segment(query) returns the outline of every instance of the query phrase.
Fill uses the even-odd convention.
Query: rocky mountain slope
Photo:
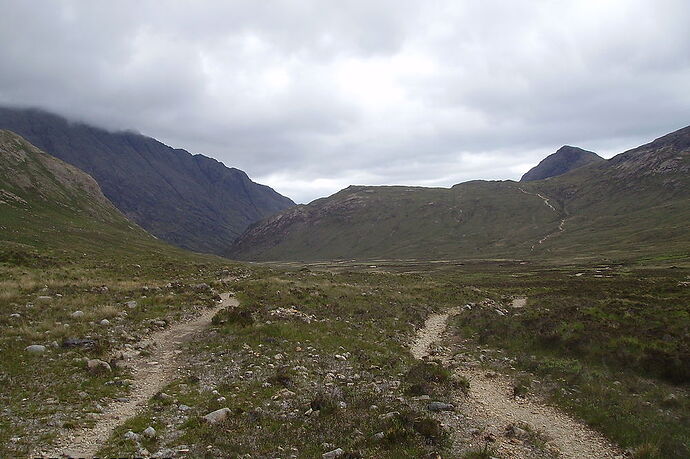
[[[566,145],[562,147],[552,154],[543,159],[539,164],[531,169],[523,175],[520,181],[524,182],[544,179],[561,175],[578,168],[589,164],[604,161],[600,156],[593,152]]]
[[[219,253],[227,249],[234,239],[252,223],[292,206],[293,202],[266,186],[255,183],[241,170],[226,167],[222,163],[202,155],[193,155],[184,150],[171,148],[154,139],[130,132],[111,132],[83,124],[70,122],[64,118],[40,111],[0,108],[0,127],[16,132],[44,151],[85,171],[97,181],[106,197],[128,217],[156,236],[177,246],[197,251]]]
[[[670,252],[687,249],[690,239],[690,188],[688,174],[690,163],[690,128],[685,128],[608,160],[595,162],[549,180],[518,183],[511,181],[492,182],[476,181],[459,184],[449,189],[398,187],[350,187],[332,196],[290,209],[254,225],[236,241],[229,255],[240,259],[263,260],[296,260],[406,258],[436,259],[474,257],[525,257],[534,255],[565,256]]]
[[[71,256],[85,256],[89,253],[109,251],[111,256],[126,246],[132,250],[139,248],[145,251],[173,250],[130,221],[104,196],[95,180],[86,173],[67,163],[43,152],[15,133],[0,129],[0,262],[35,259],[44,260],[58,246],[63,249],[70,247]]]

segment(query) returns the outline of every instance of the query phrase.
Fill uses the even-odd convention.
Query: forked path
[[[112,404],[105,409],[93,427],[80,429],[62,437],[57,442],[57,446],[50,452],[39,452],[31,457],[94,457],[98,451],[106,442],[116,427],[137,414],[148,401],[152,397],[174,378],[178,368],[176,351],[180,349],[182,344],[191,340],[193,336],[209,326],[215,314],[222,309],[239,305],[237,300],[228,293],[222,293],[219,304],[203,311],[200,315],[191,321],[178,323],[164,330],[152,334],[144,343],[150,343],[150,355],[133,358],[127,362],[132,369],[133,386],[126,402]]]
[[[550,439],[549,443],[558,449],[562,458],[611,458],[622,457],[622,451],[601,435],[580,421],[569,416],[556,408],[531,400],[516,400],[511,393],[512,386],[507,378],[493,375],[487,377],[486,372],[476,369],[463,369],[461,374],[470,381],[470,391],[467,402],[467,413],[471,419],[480,419],[489,426],[487,430],[494,434],[497,440],[498,451],[509,457],[522,457],[519,449],[507,439],[501,436],[501,432],[510,424],[522,422],[529,424],[532,428],[541,432]],[[411,346],[411,353],[417,360],[430,356],[430,346],[441,339],[446,329],[449,317],[460,313],[461,308],[454,308],[442,314],[432,314],[426,321],[424,327],[419,330],[415,340]]]

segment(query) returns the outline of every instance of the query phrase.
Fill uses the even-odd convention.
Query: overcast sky
[[[217,158],[299,202],[307,202],[353,184],[393,184],[445,186],[472,179],[515,179],[564,143],[579,146],[609,156],[690,124],[690,4],[687,0],[469,1],[342,0],[288,1],[253,0],[193,1],[84,1],[0,0],[0,104],[36,106],[110,129],[134,129],[170,145]]]

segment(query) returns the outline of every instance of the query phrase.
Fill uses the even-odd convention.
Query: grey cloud
[[[53,2],[0,0],[0,103],[41,107],[112,129],[132,128],[177,147],[215,157],[303,202],[350,184],[415,184],[446,186],[468,179],[518,178],[524,170],[563,144],[574,144],[610,155],[688,124],[690,117],[690,5],[681,0],[555,1],[457,1],[421,2],[396,0],[332,2],[288,0],[259,2],[249,0],[189,2],[64,0]]]

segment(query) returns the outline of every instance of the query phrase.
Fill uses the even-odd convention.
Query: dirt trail
[[[424,327],[417,331],[417,335],[411,346],[411,352],[414,358],[419,359],[429,356],[430,352],[430,346],[440,340],[447,326],[448,318],[452,315],[458,314],[461,308],[454,308],[442,314],[431,314],[425,322]]]
[[[545,205],[551,209],[554,212],[558,213],[558,212],[550,202],[550,198],[548,198],[544,196],[539,193],[530,193],[523,189],[523,188],[519,187],[518,189],[522,192],[526,194],[539,197],[543,201]]]
[[[553,232],[546,235],[535,244],[530,247],[532,251],[538,245],[543,243],[551,237],[555,235],[565,231],[565,225],[567,217],[561,219],[559,223],[558,230]],[[540,198],[544,203],[548,207],[554,212],[558,214],[559,213],[555,207],[550,203],[550,198],[546,197],[539,193],[530,193],[523,189],[522,187],[517,188],[523,193]]]
[[[223,308],[237,306],[237,300],[228,293],[223,293],[219,304],[204,311],[193,320],[176,324],[166,329],[153,334],[142,343],[151,343],[151,354],[145,357],[139,355],[127,361],[133,372],[132,379],[134,383],[125,403],[114,402],[106,408],[92,428],[85,428],[69,433],[58,440],[54,449],[49,452],[39,452],[31,457],[93,457],[110,436],[116,427],[137,414],[143,406],[173,378],[178,369],[176,356],[181,344],[191,340],[194,335],[208,327],[215,314]]]
[[[476,368],[463,368],[459,373],[470,381],[470,392],[468,398],[458,405],[466,406],[465,413],[470,419],[482,421],[487,427],[486,432],[492,434],[496,439],[497,451],[503,456],[513,458],[525,457],[525,453],[502,434],[509,424],[523,422],[546,435],[550,439],[549,443],[556,448],[562,458],[613,458],[622,457],[623,452],[601,435],[584,424],[555,408],[530,399],[517,399],[512,396],[512,384],[507,378],[491,373],[488,377],[486,371]],[[411,347],[411,353],[417,360],[430,356],[430,346],[441,339],[446,329],[449,317],[461,313],[461,308],[454,308],[442,314],[433,314],[427,319],[423,328],[418,331],[416,338]]]

